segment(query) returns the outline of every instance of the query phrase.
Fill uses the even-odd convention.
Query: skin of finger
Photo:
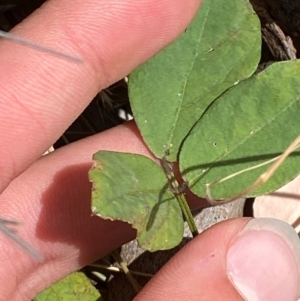
[[[155,300],[190,301],[208,300],[221,301],[225,300],[240,301],[244,300],[232,285],[226,274],[226,257],[230,244],[240,231],[248,222],[250,218],[242,218],[240,219],[231,219],[215,225],[204,232],[193,240],[181,250],[163,267],[134,300],[135,301]]]
[[[0,41],[0,85],[1,89],[0,108],[0,147],[1,151],[0,162],[0,193],[12,179],[23,171],[49,148],[101,89],[129,74],[134,68],[155,54],[179,35],[184,30],[195,14],[200,4],[200,0],[127,0],[112,1],[108,0],[90,0],[86,1],[74,0],[50,0],[12,31],[16,34],[65,53],[81,57],[85,63],[77,64],[13,44],[7,41]]]
[[[43,262],[36,262],[22,250],[0,233],[1,237],[0,258],[1,265],[0,274],[0,282],[6,281],[7,277],[11,279],[7,285],[0,288],[0,300],[30,300],[37,293],[68,274],[99,258],[135,237],[135,233],[127,223],[105,221],[95,216],[91,218],[91,184],[88,179],[88,171],[92,165],[92,154],[101,149],[138,153],[154,159],[152,155],[144,144],[134,123],[130,122],[105,132],[72,144],[40,159],[10,184],[0,197],[0,216],[20,221],[24,223],[17,228],[20,236],[33,247],[39,251],[44,257]]]
[[[255,198],[253,206],[253,213],[255,217],[271,217],[279,219],[285,221],[293,226],[298,234],[300,230],[300,219],[299,215],[300,209],[300,205],[299,201],[300,197],[300,188],[299,184],[300,180],[300,175],[292,181],[285,185],[275,192],[267,196],[262,196]],[[273,204],[276,203],[276,206]]]

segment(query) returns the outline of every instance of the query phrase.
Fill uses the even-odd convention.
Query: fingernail
[[[267,218],[262,218],[258,219],[252,219],[232,242],[227,255],[227,274],[230,280],[243,298],[248,301],[296,301],[299,296],[300,256],[300,244],[298,236],[294,229],[289,225],[284,222],[275,219]]]

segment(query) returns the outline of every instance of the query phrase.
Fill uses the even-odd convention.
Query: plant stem
[[[129,269],[128,269],[127,265],[121,257],[119,253],[116,250],[112,252],[112,255],[116,261],[120,266],[129,280],[132,285],[137,293],[141,291],[142,288],[133,276]]]
[[[189,206],[183,193],[179,193],[181,194],[175,194],[175,196],[178,201],[184,216],[187,223],[191,232],[193,237],[196,237],[199,233]]]
[[[199,233],[192,214],[183,192],[183,191],[186,187],[185,186],[186,183],[184,183],[180,186],[176,179],[176,178],[173,171],[173,167],[172,163],[168,162],[166,158],[165,157],[161,159],[161,165],[165,173],[168,180],[171,191],[172,191],[180,205],[182,212],[191,232],[193,237],[196,237]]]

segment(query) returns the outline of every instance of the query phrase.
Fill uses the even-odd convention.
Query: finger
[[[217,224],[196,238],[170,260],[146,286],[133,301],[168,300],[187,300],[191,301],[208,300],[221,301],[225,300],[238,301],[246,300],[251,301],[255,300],[264,301],[295,301],[299,296],[299,273],[300,261],[299,240],[294,230],[286,224],[278,220],[266,219],[251,220],[247,219],[235,219]]]
[[[0,233],[2,244],[0,250],[1,267],[0,272],[0,282],[5,280],[8,276],[15,280],[2,288],[6,293],[4,300],[14,300],[26,292],[29,301],[37,293],[66,275],[99,258],[134,238],[136,233],[126,223],[105,221],[97,217],[91,217],[91,184],[88,179],[88,171],[92,164],[92,154],[101,149],[129,152],[142,154],[154,158],[144,144],[134,123],[128,123],[110,130],[62,148],[40,159],[10,184],[0,197],[0,215],[7,219],[21,221],[23,224],[17,228],[19,232],[19,236],[43,255],[44,261],[36,262],[14,243]],[[11,259],[18,258],[17,262]],[[46,277],[40,277],[41,273]]]
[[[16,34],[72,55],[79,56],[84,60],[84,64],[75,64],[4,41],[0,45],[0,83],[2,92],[0,102],[0,147],[1,151],[0,162],[0,193],[13,178],[24,170],[53,143],[82,111],[98,91],[128,74],[137,66],[152,56],[178,36],[184,29],[197,11],[200,0],[179,1],[165,0],[128,0],[124,1],[96,0],[83,1],[52,0],[45,4],[12,32]]]

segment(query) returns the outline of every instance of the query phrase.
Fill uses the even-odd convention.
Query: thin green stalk
[[[184,216],[187,223],[191,232],[193,237],[196,237],[199,233],[189,206],[183,193],[179,193],[181,194],[175,194],[176,198],[178,201]]]
[[[199,233],[192,214],[183,192],[184,188],[185,190],[184,183],[181,187],[177,181],[173,171],[173,167],[172,163],[168,162],[165,157],[161,160],[161,165],[165,173],[169,183],[170,188],[179,203],[180,206],[183,214],[191,232],[193,237],[196,237]]]
[[[120,266],[129,280],[132,285],[137,293],[139,293],[140,292],[142,288],[133,276],[131,272],[128,268],[127,265],[121,257],[119,253],[116,250],[112,252],[112,255],[116,261]]]

